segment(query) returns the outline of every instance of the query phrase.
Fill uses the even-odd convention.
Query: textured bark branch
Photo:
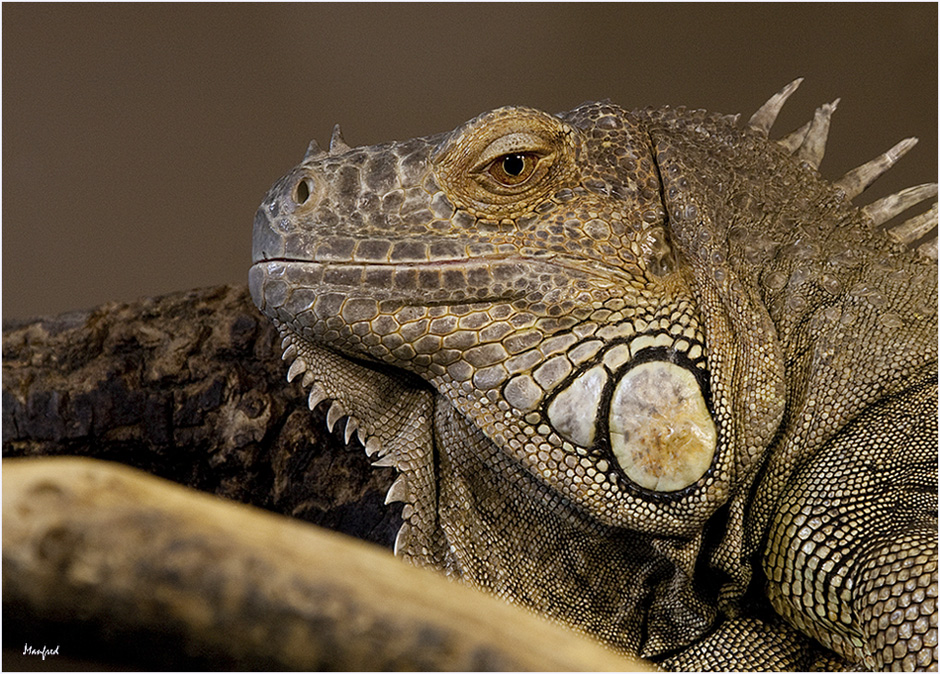
[[[400,505],[384,507],[384,496],[394,477],[392,469],[373,469],[356,441],[347,449],[340,429],[328,434],[324,423],[325,409],[310,413],[298,384],[287,384],[276,331],[256,310],[245,287],[220,287],[183,292],[127,304],[110,303],[92,310],[3,327],[3,456],[78,455],[120,462],[198,489],[302,519],[390,547],[398,530]]]

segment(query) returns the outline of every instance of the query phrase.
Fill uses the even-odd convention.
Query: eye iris
[[[516,186],[525,183],[535,171],[537,160],[535,156],[529,153],[513,153],[502,156],[491,163],[489,170],[490,175],[505,186]]]

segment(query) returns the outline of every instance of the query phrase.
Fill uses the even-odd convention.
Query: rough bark
[[[310,413],[298,384],[287,383],[276,331],[256,310],[245,287],[219,287],[178,293],[132,303],[112,303],[90,310],[3,325],[3,458],[73,455],[119,462],[190,487],[294,517],[390,547],[399,526],[400,504],[382,505],[394,475],[391,469],[374,469],[354,439],[347,449],[339,428],[328,434],[322,409]],[[7,577],[4,562],[4,665],[5,669],[135,667],[151,668],[149,642],[166,644],[166,638],[137,631],[129,643],[119,624],[103,628],[78,610],[67,616],[55,602],[56,579],[48,579],[47,603],[26,605],[15,599],[16,589],[30,574]],[[22,656],[26,642],[38,649],[43,639],[63,644],[59,657]],[[211,666],[208,662],[179,651],[163,659],[166,666]],[[15,475],[5,460],[4,484]],[[80,646],[87,661],[75,660]],[[146,586],[152,581],[140,577],[138,585]],[[4,554],[16,552],[4,542]],[[229,659],[227,667],[238,667],[238,661]]]
[[[226,286],[182,292],[126,304],[110,303],[95,309],[3,326],[3,456],[77,455],[120,462],[191,487],[301,519],[390,547],[399,526],[400,504],[384,506],[384,496],[394,477],[392,469],[374,469],[355,438],[347,448],[340,428],[325,430],[325,405],[311,413],[298,383],[287,383],[276,330],[255,308],[245,287]]]

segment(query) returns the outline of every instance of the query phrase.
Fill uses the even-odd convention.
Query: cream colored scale
[[[616,460],[628,478],[639,487],[658,492],[672,492],[686,488],[701,478],[711,466],[717,446],[717,431],[696,376],[688,369],[663,359],[638,364],[629,369],[616,381],[607,414],[610,447]],[[661,334],[639,336],[629,344],[619,344],[607,350],[599,364],[581,373],[552,399],[546,410],[549,421],[560,436],[579,447],[589,448],[596,443],[603,396],[612,375],[630,362],[641,350],[651,347],[675,347],[672,337]],[[701,346],[695,344],[695,356],[702,356]]]

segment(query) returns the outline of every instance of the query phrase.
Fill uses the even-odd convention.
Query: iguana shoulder
[[[810,123],[778,142],[767,139],[773,120],[799,80],[769,100],[742,129],[737,118],[678,108],[630,111],[605,101],[556,115],[521,107],[494,109],[445,134],[365,148],[350,148],[336,132],[327,153],[312,143],[302,163],[273,186],[256,216],[250,284],[255,302],[281,330],[290,377],[303,376],[311,408],[330,399],[329,425],[347,417],[346,438],[357,432],[371,456],[401,472],[388,497],[405,503],[396,552],[584,631],[616,647],[675,667],[804,668],[839,654],[853,666],[936,665],[936,206],[887,231],[886,222],[936,194],[936,184],[919,186],[858,209],[851,200],[914,144],[910,139],[832,184],[818,174],[834,104],[821,106]]]

